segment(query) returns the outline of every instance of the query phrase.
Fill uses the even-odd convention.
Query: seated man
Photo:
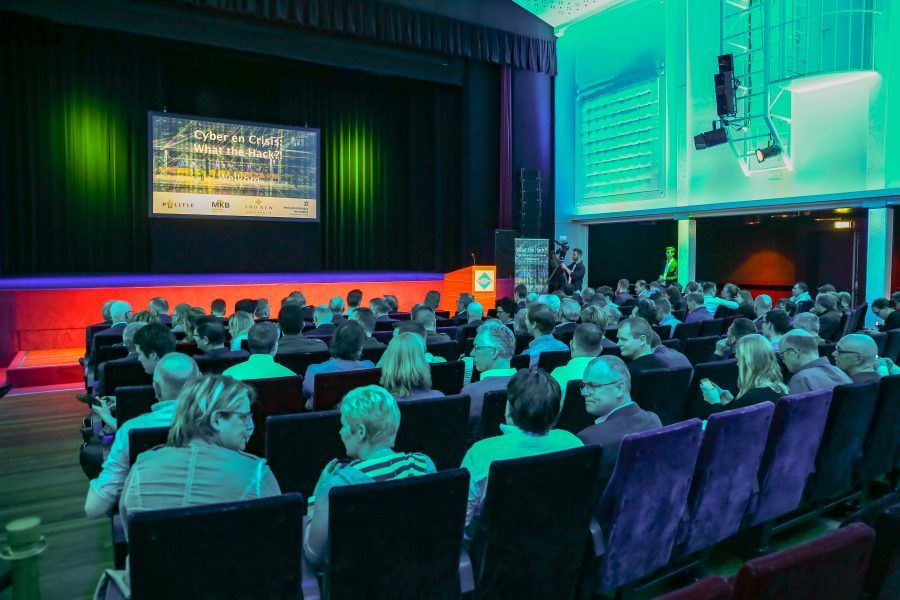
[[[812,312],[805,312],[797,315],[793,320],[793,327],[807,332],[815,338],[817,345],[821,345],[827,342],[819,336],[820,328],[820,321],[818,316]]]
[[[375,318],[374,314],[370,309],[363,307],[357,307],[350,316],[350,319],[357,322],[362,326],[366,336],[362,349],[382,348],[387,347],[372,335],[375,329]]]
[[[400,321],[393,331],[393,337],[395,337],[402,333],[410,332],[420,336],[423,340],[426,340],[426,331],[420,324],[414,321],[406,320],[408,321]],[[427,351],[427,340],[426,342],[426,347],[425,358],[428,363],[440,363],[447,362],[446,358],[434,355]]]
[[[900,311],[894,309],[891,300],[884,298],[877,298],[872,303],[872,311],[882,322],[878,327],[879,330],[885,332],[900,328]]]
[[[628,291],[630,284],[629,280],[623,278],[618,281],[616,286],[614,299],[613,302],[620,307],[634,300],[634,298]]]
[[[831,365],[826,357],[819,357],[818,348],[815,338],[803,330],[796,329],[790,331],[780,339],[780,350],[785,367],[792,375],[788,382],[789,394],[795,394],[809,391],[825,389],[831,390],[838,385],[852,383],[851,378],[837,367]]]
[[[107,365],[111,364],[116,365],[139,362],[134,338],[138,330],[147,325],[145,322],[134,322],[127,325],[123,332],[123,344],[128,353],[126,357],[107,361],[98,365],[98,377],[96,385],[93,388],[93,395],[98,396],[109,395],[112,391],[106,389],[106,375]]]
[[[685,297],[685,301],[687,309],[687,314],[684,323],[690,323],[711,320],[713,317],[706,308],[704,302],[704,298],[702,294],[695,292],[690,292]]]
[[[808,292],[808,285],[803,282],[796,282],[792,288],[792,294],[790,299],[796,306],[801,302],[809,302],[813,300]]]
[[[601,481],[607,480],[612,473],[622,438],[626,435],[655,429],[662,426],[660,419],[653,413],[642,410],[631,398],[631,376],[627,367],[622,360],[614,356],[601,356],[591,362],[583,375],[582,392],[585,399],[585,406],[588,413],[597,417],[595,424],[579,432],[577,437],[586,445],[598,445],[603,448],[601,468]]]
[[[302,353],[323,352],[327,350],[327,345],[322,339],[312,339],[302,335],[303,322],[303,309],[298,303],[289,303],[280,309],[278,317],[279,326],[281,330],[282,336],[278,344],[278,354],[293,353]]]
[[[389,392],[380,386],[372,385],[351,390],[344,398],[340,406],[341,424],[340,436],[348,455],[352,460],[347,462],[335,458],[323,470],[312,496],[308,499],[310,520],[304,532],[304,556],[314,567],[321,567],[327,555],[329,516],[329,492],[334,487],[393,480],[433,473],[437,470],[432,460],[424,454],[398,452],[393,449],[401,418],[397,402]]]
[[[736,311],[739,307],[738,302],[728,298],[723,298],[717,297],[717,285],[713,282],[706,282],[702,285],[704,300],[704,306],[709,314],[714,317],[719,306],[723,306]],[[733,284],[727,284],[726,288],[730,287],[735,288]],[[723,295],[727,295],[724,288]]]
[[[466,313],[467,322],[458,328],[457,333],[457,342],[463,347],[467,339],[474,336],[474,332],[483,324],[484,310],[481,304],[473,301],[468,304]]]
[[[353,313],[361,304],[363,296],[363,292],[358,289],[354,289],[347,293],[347,310],[344,316],[351,318]]]
[[[819,322],[819,336],[823,339],[829,342],[835,341],[840,335],[843,314],[837,310],[837,303],[835,297],[830,294],[818,294],[814,307],[809,311],[818,316]]]
[[[551,376],[558,382],[564,400],[569,380],[581,379],[588,364],[601,353],[602,347],[603,333],[596,325],[589,323],[582,323],[576,327],[570,346],[572,359],[564,366],[558,367],[553,370]]]
[[[375,298],[370,301],[370,310],[373,312],[376,322],[396,322],[396,320],[390,317],[389,313],[390,311],[390,307],[387,301],[383,298]]]
[[[216,317],[224,321],[226,310],[226,303],[224,299],[218,298],[212,301],[211,305],[210,316]]]
[[[654,303],[657,313],[656,318],[659,325],[671,327],[671,332],[674,333],[674,328],[682,322],[672,315],[672,309],[671,302],[666,298],[657,298]]]
[[[436,332],[436,320],[434,311],[429,307],[420,305],[413,311],[412,320],[422,326],[426,333],[426,344],[450,342],[451,338],[446,334]]]
[[[344,314],[345,306],[344,299],[339,296],[334,296],[329,302],[328,306],[329,310],[332,314],[332,322],[337,324],[345,320]]]
[[[515,300],[517,304],[517,310],[527,308],[527,298],[529,294],[528,290],[527,285],[520,283],[515,286]]]
[[[311,409],[313,405],[314,386],[316,374],[324,373],[342,372],[375,368],[374,364],[368,360],[360,360],[361,353],[366,336],[362,326],[355,321],[347,321],[339,325],[335,331],[329,350],[331,358],[323,363],[310,365],[307,369],[303,383],[303,395],[308,399],[307,408]]]
[[[84,508],[87,517],[96,517],[106,514],[116,503],[130,469],[129,454],[129,431],[144,428],[171,426],[180,392],[187,383],[200,376],[199,369],[192,358],[180,353],[172,352],[165,355],[157,364],[153,374],[153,387],[157,401],[153,406],[151,412],[130,419],[118,429],[112,446],[103,466],[103,470],[96,479],[91,480]]]
[[[480,380],[468,384],[463,387],[461,393],[470,396],[470,419],[476,420],[481,414],[484,396],[487,392],[505,389],[510,378],[517,372],[510,367],[510,360],[513,355],[515,347],[515,337],[507,327],[495,321],[490,321],[480,327],[474,340],[474,344],[471,354],[475,368],[480,372]]]
[[[791,328],[790,317],[786,311],[780,309],[776,309],[768,312],[765,316],[762,331],[763,336],[767,338],[772,346],[773,350],[777,352],[780,350],[780,340]]]
[[[471,540],[487,489],[490,467],[493,461],[539,455],[579,447],[583,445],[573,434],[561,429],[552,429],[560,410],[561,394],[558,384],[542,369],[528,370],[522,369],[509,380],[507,387],[508,393],[505,425],[500,425],[502,435],[477,441],[466,453],[461,466],[469,470],[470,478],[466,520],[466,537]]]
[[[330,310],[328,306],[323,305],[319,305],[315,307],[314,316],[314,321],[316,328],[307,332],[308,335],[322,336],[331,335],[335,332],[336,326],[333,322],[334,318],[334,313]]]
[[[620,349],[622,358],[627,361],[627,366],[632,378],[638,373],[646,370],[667,368],[667,364],[654,354],[652,344],[653,332],[646,320],[639,317],[630,317],[620,323],[618,333],[618,345]]]
[[[765,315],[772,310],[772,298],[767,294],[761,294],[754,299],[754,309],[756,317],[754,321],[756,327],[756,331],[761,333],[763,324],[765,321]]]
[[[159,322],[166,325],[170,325],[172,321],[171,317],[168,313],[169,305],[166,299],[162,297],[156,297],[151,299],[148,305],[148,310],[158,318]]]
[[[426,294],[422,304],[429,307],[432,311],[436,311],[440,305],[441,293],[435,290],[429,290]]]
[[[605,336],[609,323],[609,315],[605,308],[595,304],[590,304],[581,311],[580,317],[581,323],[590,323],[596,325],[604,336],[601,342],[602,349],[617,348],[617,344]],[[618,325],[618,321],[616,321],[616,326]]]
[[[530,368],[537,366],[540,354],[547,351],[569,350],[567,345],[554,337],[552,333],[556,325],[556,315],[550,306],[539,302],[529,307],[525,319],[525,324],[529,333],[535,338],[530,342],[528,348],[522,353],[530,357]]]
[[[273,378],[297,376],[292,370],[276,362],[274,358],[278,351],[280,332],[277,325],[268,321],[262,321],[253,325],[248,334],[248,343],[250,351],[250,355],[246,361],[232,366],[225,370],[222,374],[238,380],[269,379]]]
[[[204,359],[236,357],[246,357],[250,355],[244,350],[239,350],[233,351],[229,348],[225,346],[225,322],[218,317],[212,316],[206,316],[197,320],[195,335],[197,346],[201,353],[200,357]]]
[[[95,366],[97,348],[103,345],[108,345],[119,342],[126,326],[131,319],[132,315],[132,310],[129,303],[122,301],[115,301],[111,306],[110,311],[112,322],[110,327],[94,334],[92,340],[91,354],[89,363]]]
[[[713,354],[706,362],[713,362],[723,360],[729,360],[735,358],[734,351],[735,344],[744,336],[756,333],[756,328],[753,322],[745,318],[738,318],[733,321],[727,332],[726,338],[718,341]]]
[[[388,304],[389,308],[389,312],[399,312],[399,306],[397,298],[395,295],[385,294],[384,299]]]
[[[174,334],[167,326],[157,323],[150,323],[137,331],[134,338],[138,359],[147,375],[152,375],[160,359],[166,355],[175,351],[176,341]]]
[[[464,322],[468,320],[468,315],[467,310],[470,303],[474,302],[474,296],[469,293],[461,293],[458,298],[457,303],[457,311],[454,316],[458,322]]]
[[[569,333],[573,333],[578,325],[577,321],[580,317],[581,307],[578,302],[570,298],[566,298],[561,301],[560,311],[561,321],[554,329],[553,333],[558,334]]]
[[[877,346],[875,342],[870,336],[863,334],[849,334],[840,339],[835,348],[833,356],[835,364],[838,368],[849,376],[854,383],[859,383],[881,379],[881,375],[877,371]]]

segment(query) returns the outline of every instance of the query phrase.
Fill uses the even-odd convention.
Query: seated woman
[[[788,389],[783,380],[781,371],[770,343],[760,334],[750,334],[739,339],[733,346],[738,365],[738,394],[736,398],[727,390],[722,389],[712,382],[702,382],[700,388],[705,400],[712,405],[712,412],[741,408],[765,401],[775,402],[781,397],[787,394]]]
[[[738,313],[743,317],[754,321],[757,317],[755,309],[755,301],[751,293],[746,290],[739,290],[737,300],[739,304]]]
[[[310,499],[310,520],[304,532],[304,553],[308,562],[317,567],[321,567],[327,555],[329,510],[328,498],[329,492],[333,487],[391,480],[416,476],[435,472],[436,468],[430,458],[423,454],[395,452],[392,448],[400,425],[400,414],[396,399],[382,387],[372,385],[353,390],[346,395],[341,404],[341,424],[340,435],[348,456],[354,459],[343,464],[334,458],[324,469]]]
[[[335,330],[329,349],[331,358],[323,363],[310,365],[304,374],[303,389],[304,396],[308,399],[307,408],[312,410],[316,374],[324,373],[342,372],[374,368],[376,366],[369,360],[360,360],[364,343],[366,339],[366,333],[359,323],[351,320],[342,322]]]
[[[391,340],[379,363],[382,370],[381,385],[386,389],[398,400],[406,400],[442,397],[443,393],[432,389],[431,370],[427,360],[424,338],[411,332],[396,334]]]
[[[196,342],[196,330],[199,319],[205,316],[205,312],[202,308],[196,307],[192,307],[187,313],[184,322],[185,337],[183,341],[190,342]]]
[[[241,341],[247,339],[250,328],[254,325],[254,320],[251,314],[243,311],[238,311],[233,314],[229,320],[228,325],[231,337],[230,350],[235,351],[241,350]]]
[[[183,303],[178,305],[173,309],[172,318],[172,322],[171,324],[173,332],[184,332],[187,316],[191,308],[190,304]]]

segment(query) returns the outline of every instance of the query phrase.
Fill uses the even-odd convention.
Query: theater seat
[[[458,360],[440,363],[429,363],[432,381],[432,389],[440,391],[446,395],[451,395],[458,394],[462,388],[462,381],[464,376],[465,366],[463,362]]]
[[[713,576],[699,581],[682,589],[660,596],[655,600],[730,600],[732,591],[730,582],[722,576]]]
[[[506,423],[505,415],[507,400],[507,390],[498,390],[489,392],[484,395],[481,414],[476,426],[475,435],[472,442],[491,437],[501,435],[500,425]]]
[[[572,380],[568,382],[559,416],[554,426],[557,429],[563,429],[575,434],[594,424],[596,417],[589,414],[586,410],[585,399],[581,392],[580,387],[583,381],[579,380]]]
[[[685,417],[688,391],[693,372],[692,368],[687,367],[678,369],[654,369],[641,372],[637,374],[632,382],[632,398],[642,409],[655,413],[660,419],[663,425],[667,425],[682,421]]]
[[[872,425],[867,438],[858,474],[858,480],[861,485],[869,484],[879,477],[886,475],[893,470],[893,458],[900,448],[900,375],[892,375],[881,378],[878,400],[875,413],[872,419]]]
[[[713,412],[712,406],[704,400],[700,386],[700,382],[704,379],[708,379],[723,389],[730,391],[736,397],[738,393],[738,368],[736,359],[695,364],[694,373],[688,393],[686,416],[707,419]]]
[[[116,389],[116,418],[118,429],[131,419],[142,414],[145,414],[151,411],[153,406],[157,401],[152,385],[146,386],[121,386]]]
[[[322,470],[333,459],[347,460],[345,449],[340,437],[340,413],[336,411],[273,416],[267,419],[266,452],[266,459],[283,492],[300,492],[307,497],[311,496]]]
[[[402,401],[398,403],[400,411],[400,425],[394,445],[394,449],[400,452],[420,452],[429,456],[439,470],[459,467],[466,450],[470,400],[468,394],[435,398]]]
[[[538,367],[547,371],[548,373],[553,371],[556,367],[565,366],[571,359],[571,352],[567,350],[562,351],[548,351],[542,352],[539,356]]]
[[[305,402],[302,392],[302,375],[252,380],[245,380],[244,383],[253,386],[257,392],[257,402],[251,407],[254,426],[254,430],[245,450],[260,457],[265,457],[266,420],[269,416],[300,413],[305,411]]]
[[[140,454],[145,451],[160,445],[166,445],[170,427],[156,427],[150,428],[130,429],[128,433],[129,437],[129,461],[130,465],[134,464]]]
[[[708,361],[709,357],[714,353],[716,344],[719,340],[718,334],[709,336],[688,338],[682,341],[682,352],[688,359],[693,366]]]
[[[314,410],[331,410],[338,406],[346,393],[359,387],[378,384],[381,377],[381,368],[316,374],[314,382]]]
[[[698,337],[721,336],[725,329],[725,319],[717,316],[717,318],[703,321],[700,322],[700,327]]]
[[[789,598],[793,600],[859,600],[876,533],[864,524],[856,523],[800,545],[749,561],[742,566],[734,580],[733,589],[733,600],[757,600],[761,598]]]

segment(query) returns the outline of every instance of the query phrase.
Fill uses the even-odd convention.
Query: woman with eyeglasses
[[[739,339],[734,347],[738,365],[738,392],[736,396],[707,379],[701,381],[700,387],[704,400],[712,405],[712,412],[741,408],[766,401],[776,402],[780,398],[788,393],[788,388],[783,381],[782,373],[771,345],[764,337],[758,334],[750,334]]]
[[[171,508],[244,500],[280,495],[280,488],[266,461],[243,451],[254,430],[250,406],[257,396],[255,390],[248,385],[223,375],[205,375],[186,385],[178,398],[167,445],[143,452],[132,467],[120,497],[120,511],[125,520],[130,512]]]

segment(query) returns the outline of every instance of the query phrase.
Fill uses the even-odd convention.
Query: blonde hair
[[[185,384],[179,395],[168,438],[168,446],[186,447],[192,440],[199,439],[212,443],[216,432],[212,425],[213,415],[217,412],[237,412],[242,398],[247,397],[252,405],[256,400],[256,392],[251,386],[224,375],[205,375]]]
[[[238,311],[233,314],[229,320],[229,329],[232,339],[242,334],[247,333],[254,324],[254,319],[250,313],[242,311]]]
[[[600,330],[601,334],[603,334],[608,325],[609,319],[609,315],[603,307],[596,305],[591,305],[584,307],[580,314],[581,323],[589,323],[597,326]]]
[[[366,426],[366,439],[371,445],[392,447],[400,424],[400,411],[396,400],[385,388],[375,385],[369,385],[352,390],[345,395],[340,406],[341,413],[351,430]]]
[[[739,339],[735,346],[735,352],[738,364],[738,398],[755,388],[766,387],[776,392],[784,394],[788,393],[788,388],[783,382],[782,374],[770,343],[762,336],[758,334],[750,334]]]
[[[381,385],[393,394],[402,397],[408,396],[414,389],[430,389],[432,384],[430,368],[425,356],[425,347],[424,338],[408,331],[395,336],[391,340],[380,362],[382,373],[380,381]]]
[[[197,307],[192,307],[187,312],[184,322],[184,329],[186,334],[185,341],[196,341],[196,331],[197,321],[206,315],[205,311],[201,308]]]

